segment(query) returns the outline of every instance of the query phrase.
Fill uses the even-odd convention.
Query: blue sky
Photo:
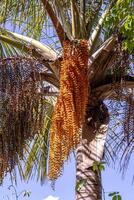
[[[64,172],[62,177],[59,178],[56,183],[55,190],[56,191],[53,191],[49,182],[46,183],[42,186],[34,180],[32,180],[27,184],[23,182],[21,182],[18,177],[18,184],[16,188],[18,194],[23,190],[27,190],[31,191],[31,196],[28,198],[24,198],[20,196],[19,200],[74,200],[75,198],[75,194],[74,190],[75,186],[75,161],[73,156],[72,156],[70,161],[65,166]],[[109,200],[112,199],[108,197],[108,192],[119,191],[123,198],[122,200],[134,200],[134,184],[132,185],[133,168],[134,162],[134,161],[132,161],[127,172],[125,179],[122,179],[121,174],[118,173],[116,168],[115,170],[111,168],[107,167],[102,176],[103,178],[103,186],[105,193],[105,200]],[[3,186],[0,187],[0,200],[4,200],[6,199],[7,200],[6,196],[6,195],[10,196],[8,200],[15,200],[15,196],[11,194],[13,193],[7,189],[10,184],[9,178],[6,178],[4,182]],[[4,195],[4,199],[3,198]]]

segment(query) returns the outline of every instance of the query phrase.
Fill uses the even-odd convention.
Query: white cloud
[[[49,196],[44,199],[42,200],[60,200],[59,197]]]

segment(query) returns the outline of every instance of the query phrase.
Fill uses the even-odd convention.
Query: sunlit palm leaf
[[[11,24],[14,29],[19,27],[23,33],[24,31],[25,33],[25,34],[29,35],[29,34],[36,38],[39,38],[45,21],[46,19],[46,14],[41,3],[41,1],[35,0],[29,1],[25,1],[7,0],[9,1],[4,0],[0,2],[1,12],[0,11],[1,21],[0,19],[1,24],[11,23]]]
[[[24,41],[21,42],[12,37],[10,33],[4,29],[0,28],[0,47],[1,45],[0,52],[1,58],[8,57],[17,56],[21,55],[19,56],[25,56],[28,52],[29,51],[25,52],[23,47],[26,45],[22,42]],[[10,45],[14,42],[15,45]],[[7,42],[6,43],[6,38],[9,41]],[[18,42],[18,47],[17,45]],[[3,39],[2,37],[3,35]],[[28,51],[28,48],[27,49]]]
[[[26,180],[27,180],[33,176],[36,176],[37,174],[37,179],[41,181],[42,184],[46,179],[47,173],[47,161],[48,157],[49,139],[49,132],[51,121],[52,114],[53,108],[53,103],[48,100],[47,104],[45,117],[44,120],[44,124],[42,128],[42,130],[39,135],[35,135],[35,137],[33,141],[26,147],[26,151],[27,155],[25,161],[25,169],[24,176]]]
[[[27,2],[23,1],[9,0],[7,4],[7,1],[4,0],[0,2],[1,11],[0,12],[0,23],[5,26],[6,26],[14,31],[14,29],[17,33],[19,28],[19,32],[23,34],[31,37],[35,39],[40,39],[44,40],[45,36],[48,39],[49,36],[49,43],[50,45],[50,41],[54,45],[55,42],[55,48],[59,48],[57,47],[60,46],[59,40],[57,37],[54,27],[51,23],[51,17],[47,15],[47,10],[45,7],[45,2],[43,6],[42,1],[36,0],[29,1]],[[55,5],[54,1],[48,1],[52,7],[52,9]],[[64,21],[65,23],[65,18],[62,14],[62,18],[60,17],[59,16],[59,20],[63,19],[63,22],[61,21],[62,25]],[[54,13],[56,19],[57,15],[57,13]],[[66,28],[66,32],[68,32],[68,28]],[[57,26],[55,23],[55,27]],[[64,6],[65,8],[65,3]]]

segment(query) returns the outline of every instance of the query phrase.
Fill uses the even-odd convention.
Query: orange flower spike
[[[64,55],[63,60],[61,65],[60,80],[60,91],[58,99],[55,107],[52,121],[52,125],[50,133],[50,145],[49,168],[49,178],[54,181],[61,173],[61,168],[64,161],[68,158],[70,151],[75,149],[80,140],[80,129],[84,120],[85,111],[88,98],[88,79],[87,75],[88,65],[88,43],[86,40],[82,40],[77,44],[73,44],[69,41],[64,41]]]

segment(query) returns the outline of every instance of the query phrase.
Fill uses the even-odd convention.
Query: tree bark
[[[77,149],[76,158],[77,162],[76,167],[76,183],[80,182],[80,180],[83,184],[79,191],[77,187],[76,188],[76,200],[101,200],[102,198],[101,174],[101,172],[99,171],[94,171],[93,168],[94,162],[101,162],[104,152],[104,146],[106,138],[108,126],[109,118],[108,111],[106,107],[103,102],[99,101],[94,105],[90,106],[87,107],[86,119],[85,122],[83,126],[82,135],[82,140]]]

